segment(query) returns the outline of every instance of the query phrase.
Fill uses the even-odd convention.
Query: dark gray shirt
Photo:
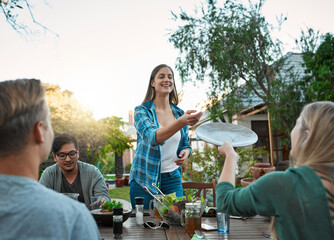
[[[62,178],[61,193],[77,193],[79,194],[78,201],[85,203],[84,195],[83,194],[81,182],[80,177],[80,172],[78,172],[78,174],[74,182],[71,184],[67,181],[66,177],[62,174]]]

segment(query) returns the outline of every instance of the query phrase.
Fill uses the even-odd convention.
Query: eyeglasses
[[[163,221],[159,221],[161,222],[157,225],[155,223],[148,221],[146,222],[144,222],[144,227],[146,228],[155,229],[164,228],[169,229],[170,227],[170,225]]]
[[[67,157],[68,155],[70,159],[74,159],[77,155],[78,152],[73,150],[73,151],[68,152],[70,153],[59,152],[61,153],[56,153],[56,157],[57,156],[59,160],[65,160]]]

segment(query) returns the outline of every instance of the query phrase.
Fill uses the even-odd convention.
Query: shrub
[[[123,168],[125,169],[125,173],[130,173],[130,171],[132,164],[130,163],[128,164]]]
[[[210,182],[215,178],[217,182],[221,173],[225,159],[225,158],[220,155],[217,147],[212,147],[206,146],[202,152],[196,149],[193,152],[190,158],[183,168],[183,178],[185,181],[204,182]],[[237,176],[242,177],[251,177],[251,167],[255,165],[258,161],[259,157],[263,154],[269,154],[264,148],[244,148],[239,148],[235,151],[239,154],[240,158],[238,162],[238,170]]]
[[[112,153],[103,153],[105,154],[100,154],[96,156],[96,160],[95,165],[100,171],[102,174],[103,175],[110,174],[108,173],[113,173],[115,170],[115,163],[114,154]]]

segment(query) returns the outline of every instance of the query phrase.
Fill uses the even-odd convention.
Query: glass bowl
[[[155,200],[155,205],[157,208],[164,221],[171,225],[181,225],[181,213],[185,208],[185,204],[190,202],[192,202],[188,200],[184,200],[179,202],[172,203],[164,202],[159,202]],[[202,216],[205,209],[207,204],[207,199],[206,198],[203,202],[201,201],[201,214]]]

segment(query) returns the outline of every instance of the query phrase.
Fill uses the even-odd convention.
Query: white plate
[[[226,141],[230,142],[233,147],[242,147],[251,145],[257,142],[258,138],[257,134],[250,129],[242,126],[228,123],[212,122],[200,125],[196,130],[196,133],[199,138],[209,143],[216,145],[222,145]]]

